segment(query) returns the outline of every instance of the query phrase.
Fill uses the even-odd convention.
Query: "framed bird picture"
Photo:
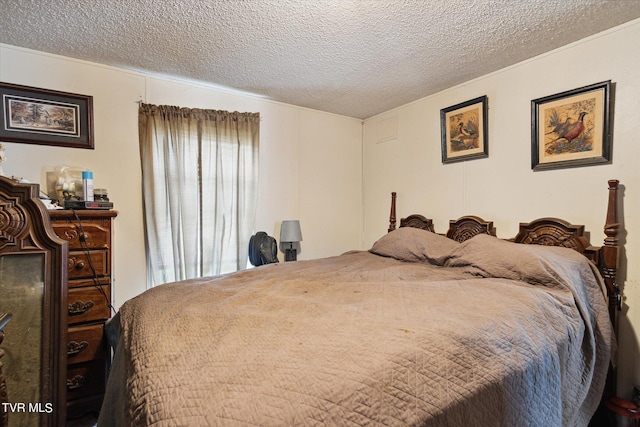
[[[611,163],[610,104],[611,80],[591,85],[533,100],[531,105],[532,115],[532,156],[531,167],[535,171],[562,168],[586,166]]]
[[[482,96],[441,110],[441,130],[442,160],[443,164],[488,157],[488,108],[487,96]]]

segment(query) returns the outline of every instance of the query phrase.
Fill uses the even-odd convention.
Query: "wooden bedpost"
[[[391,208],[390,212],[389,225],[388,232],[390,232],[396,229],[396,192],[392,192],[391,195]]]
[[[599,253],[599,269],[603,277],[607,290],[609,305],[609,313],[615,335],[617,336],[618,330],[618,313],[621,308],[621,299],[620,290],[616,281],[616,276],[619,265],[619,241],[618,236],[620,225],[618,214],[618,180],[608,180],[609,195],[606,220],[604,231],[606,237]],[[603,402],[616,395],[617,371],[615,367],[615,363],[610,363],[609,370],[602,399]]]
[[[619,259],[619,241],[618,236],[620,225],[618,215],[618,180],[609,180],[609,196],[606,220],[604,231],[606,237],[604,241],[604,245],[601,250],[601,258],[600,256],[601,269],[607,288],[609,300],[609,311],[616,334],[618,323],[618,312],[621,307],[621,299],[620,290],[616,281],[616,276]]]

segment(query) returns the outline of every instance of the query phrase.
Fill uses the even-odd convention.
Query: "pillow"
[[[412,227],[403,227],[388,233],[374,243],[369,252],[382,256],[391,257],[402,261],[413,262],[427,262],[437,265],[443,265],[445,261],[449,258],[451,252],[459,246],[459,243],[444,236],[436,234],[432,232]]]
[[[571,275],[571,271],[577,268],[583,269],[585,264],[589,270],[589,261],[582,255],[571,248],[535,245],[515,243],[484,234],[479,234],[461,244],[457,250],[453,251],[445,261],[446,267],[461,267],[470,274],[481,277],[490,277],[524,281],[531,284],[542,284],[546,286],[554,286],[559,282],[559,278]]]

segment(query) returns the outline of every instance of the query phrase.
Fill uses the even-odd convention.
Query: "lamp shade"
[[[298,242],[303,241],[301,231],[300,224],[299,220],[286,220],[282,221],[280,237],[280,242]]]

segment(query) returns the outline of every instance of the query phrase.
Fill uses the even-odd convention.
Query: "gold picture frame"
[[[611,139],[610,128],[611,100],[610,96],[611,84],[610,80],[533,100],[531,105],[532,113],[532,155],[531,166],[534,171],[605,164],[611,163]]]

